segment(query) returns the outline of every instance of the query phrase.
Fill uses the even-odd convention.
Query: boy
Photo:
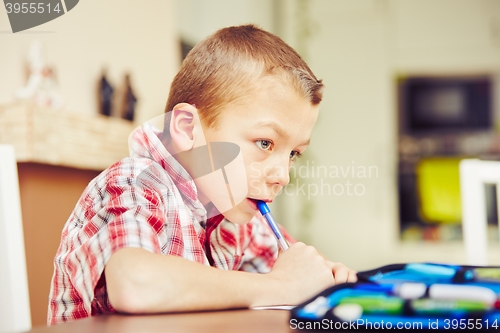
[[[55,270],[51,286],[48,323],[52,324],[114,311],[130,313],[150,313],[298,303],[333,284],[356,280],[355,272],[342,265],[325,260],[314,248],[295,241],[285,233],[291,247],[278,256],[277,244],[270,229],[257,211],[256,200],[271,201],[289,180],[288,172],[293,160],[307,148],[317,116],[323,86],[296,52],[277,37],[250,25],[222,29],[200,43],[188,54],[172,84],[166,110],[164,135],[150,126],[142,126],[131,135],[130,144],[131,157],[114,164],[93,180],[84,192],[63,230],[61,244],[55,258]],[[214,143],[236,144],[239,148],[237,159],[245,168],[227,168],[222,182],[200,171],[200,163],[217,163],[213,154],[210,161],[201,157],[215,147]],[[231,204],[223,204],[228,192]]]

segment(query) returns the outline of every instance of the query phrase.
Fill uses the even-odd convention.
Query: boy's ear
[[[201,123],[198,115],[198,111],[196,107],[187,103],[179,103],[174,108],[172,112],[170,124],[170,137],[180,151],[186,151],[200,145],[205,144],[205,140],[202,129]]]

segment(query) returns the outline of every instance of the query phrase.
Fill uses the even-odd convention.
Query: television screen
[[[492,127],[491,81],[488,77],[470,78],[419,78],[405,79],[400,86],[400,95],[402,124],[404,132],[410,133],[453,131],[488,130]]]

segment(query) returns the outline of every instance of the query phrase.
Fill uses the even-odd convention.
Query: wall
[[[378,169],[378,177],[361,178],[353,176],[324,179],[331,184],[351,182],[362,184],[366,190],[365,195],[318,195],[314,197],[312,222],[306,235],[310,241],[330,257],[358,269],[367,269],[379,265],[401,261],[438,261],[464,263],[465,256],[462,244],[401,244],[398,238],[398,213],[396,187],[397,112],[395,102],[395,77],[402,74],[498,73],[500,69],[500,51],[499,36],[500,2],[487,0],[477,1],[462,0],[418,1],[405,0],[389,1],[336,1],[314,0],[309,3],[313,30],[309,43],[310,66],[325,80],[325,97],[309,154],[317,165],[347,167],[352,166],[368,168],[375,165]],[[292,208],[292,214],[288,214],[294,228],[298,231],[296,218]],[[490,263],[500,263],[500,256],[491,252]],[[317,183],[321,180],[316,178],[308,181]]]
[[[47,62],[55,67],[62,95],[66,99],[68,111],[86,113],[97,113],[96,86],[102,67],[107,66],[110,80],[117,86],[122,84],[124,72],[131,72],[133,87],[139,99],[137,110],[138,121],[146,120],[164,111],[170,83],[180,63],[180,54],[177,36],[174,25],[173,1],[155,0],[146,2],[110,0],[108,1],[87,0],[79,2],[77,6],[66,14],[46,24],[12,35],[6,11],[0,9],[0,105],[11,102],[16,89],[24,85],[24,65],[31,41],[38,40],[43,43]]]
[[[463,72],[500,71],[500,2],[493,0],[486,0],[474,1],[468,0],[412,1],[404,0],[391,2],[394,20],[394,28],[391,32],[394,45],[394,66],[397,71],[420,71],[448,73],[458,71]]]
[[[221,28],[233,25],[237,25],[253,23],[271,32],[274,28],[273,13],[274,0],[240,0],[235,2],[234,0],[220,0],[216,1],[198,0],[176,0],[175,5],[177,16],[176,23],[180,36],[193,45],[212,33]]]
[[[334,261],[339,261],[357,269],[372,267],[386,262],[387,247],[396,237],[397,208],[395,194],[395,162],[396,143],[395,120],[393,112],[393,92],[391,88],[391,50],[388,35],[390,27],[390,12],[386,2],[368,1],[311,1],[309,5],[311,33],[309,40],[308,63],[325,84],[324,99],[321,105],[320,114],[307,155],[312,172],[296,184],[297,189],[303,183],[306,194],[301,196],[297,205],[282,205],[295,208],[283,210],[284,220],[291,224],[290,229],[298,231],[298,237],[307,240]],[[310,209],[311,221],[306,229],[299,226],[305,222],[301,209]],[[326,167],[328,172],[318,175],[318,171]]]

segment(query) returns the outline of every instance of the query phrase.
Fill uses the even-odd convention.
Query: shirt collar
[[[130,157],[135,158],[149,158],[160,164],[170,177],[178,188],[180,192],[189,202],[197,207],[201,204],[197,198],[197,189],[193,179],[177,160],[168,152],[161,139],[162,132],[148,123],[144,123],[133,131],[129,137],[129,149]]]
[[[131,158],[146,158],[151,159],[160,164],[171,178],[181,194],[185,198],[186,202],[200,219],[199,222],[202,227],[207,230],[211,230],[216,228],[224,218],[224,217],[211,202],[205,208],[198,198],[197,188],[194,181],[187,171],[166,148],[161,139],[163,132],[148,122],[146,122],[134,130],[129,137],[129,153]],[[212,218],[207,219],[207,215]]]

